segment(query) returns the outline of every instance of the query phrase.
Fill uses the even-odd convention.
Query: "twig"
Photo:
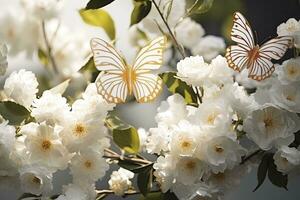
[[[249,160],[258,154],[264,151],[260,149],[259,149],[255,151],[249,155],[243,158],[241,163],[239,164],[241,165],[247,163],[245,162]]]
[[[43,35],[47,50],[48,56],[55,72],[56,73],[58,73],[58,71],[56,63],[54,58],[52,54],[52,50],[50,45],[46,32],[45,23],[46,22],[42,21],[42,27]]]
[[[175,37],[171,29],[163,15],[159,8],[159,7],[155,1],[156,0],[152,0],[152,4],[153,3],[161,18],[166,26],[169,33],[175,45],[179,51],[181,55],[183,58],[186,57],[185,54],[184,49],[180,46]]]
[[[127,161],[135,163],[148,165],[154,163],[150,161],[145,159],[138,158],[134,158],[126,156],[122,156],[115,152],[111,150],[106,148],[105,151],[106,154],[102,157],[107,158],[108,158],[112,160],[125,161]]]

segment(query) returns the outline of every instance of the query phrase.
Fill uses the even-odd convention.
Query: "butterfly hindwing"
[[[228,66],[234,70],[239,72],[242,71],[247,64],[248,62],[248,52],[244,49],[241,47],[237,45],[233,45],[229,47],[228,47],[226,51],[225,58],[227,59],[228,65]]]

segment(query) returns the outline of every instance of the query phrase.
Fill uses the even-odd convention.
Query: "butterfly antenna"
[[[258,41],[259,43],[257,31],[254,31],[255,35],[255,39],[257,45]]]

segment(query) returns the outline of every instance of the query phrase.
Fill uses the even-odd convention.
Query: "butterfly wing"
[[[254,48],[255,47],[255,43],[253,33],[250,25],[246,19],[241,13],[237,12],[234,15],[233,25],[231,33],[231,39],[236,42],[238,46],[240,46],[246,50],[248,51]]]
[[[250,69],[249,73],[249,77],[253,79],[258,81],[263,80],[271,76],[275,69],[274,64],[270,61],[273,59],[278,60],[283,57],[283,56],[291,44],[292,42],[292,38],[287,36],[281,36],[272,39],[263,44],[259,49],[259,53],[258,57],[254,60],[253,65]]]
[[[278,60],[283,57],[287,50],[291,45],[293,41],[293,40],[291,37],[287,36],[280,36],[270,40],[265,43],[260,47],[259,52],[260,57],[264,57],[271,60],[272,59]]]
[[[128,89],[126,81],[124,81],[123,77],[126,72],[127,68],[125,62],[115,49],[108,43],[103,40],[97,38],[91,39],[91,47],[93,54],[94,62],[97,69],[101,71],[97,78],[95,82],[97,87],[98,92],[107,102],[112,103],[121,103],[125,102],[128,93]]]
[[[151,70],[155,70],[159,68],[162,64],[163,55],[163,51],[166,45],[166,37],[159,37],[151,42],[143,48],[141,50],[138,54],[132,69],[136,73],[136,77],[133,83],[133,93],[136,98],[138,102],[142,103],[151,101],[155,99],[162,90],[162,81],[157,75],[151,74]]]
[[[238,12],[237,11],[234,15],[232,31],[231,32],[231,39],[237,43],[237,45],[233,45],[227,48],[225,56],[227,60],[229,67],[239,72],[243,70],[247,64],[249,59],[248,56],[248,52],[252,49],[254,48],[255,44],[252,30],[248,22],[242,14]]]

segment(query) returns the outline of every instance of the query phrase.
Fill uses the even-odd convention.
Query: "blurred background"
[[[299,0],[215,0],[213,7],[207,13],[195,18],[204,28],[207,34],[211,34],[225,37],[227,45],[232,21],[232,16],[235,11],[239,11],[243,13],[250,23],[252,27],[257,33],[259,43],[270,37],[276,35],[276,27],[290,18],[300,19],[300,5]],[[252,192],[256,185],[256,171],[254,170],[250,174],[243,178],[240,185],[227,195],[226,200],[280,200],[284,199],[289,200],[300,200],[300,193],[299,189],[300,181],[299,177],[289,177],[288,192],[283,189],[277,188],[270,184],[268,179],[258,191]],[[117,0],[105,8],[111,15],[116,23],[116,27],[118,44],[118,48],[130,63],[134,57],[134,51],[130,51],[130,47],[126,38],[130,21],[130,15],[133,8],[131,0]],[[166,90],[156,101],[150,104],[138,104],[134,102],[123,105],[119,105],[117,108],[118,115],[125,121],[137,127],[143,127],[147,129],[155,126],[154,118],[157,108],[162,100],[166,99],[168,95]],[[87,0],[66,0],[65,6],[60,16],[61,22],[65,24],[71,29],[70,34],[83,31],[88,42],[93,37],[98,37],[109,40],[104,32],[100,29],[85,24],[81,19],[78,13],[79,9],[85,7]],[[24,68],[42,74],[43,70],[40,65],[37,56],[29,57],[24,54],[20,54],[16,56],[9,56],[8,60],[9,66],[6,75],[9,75],[12,71],[20,68]],[[13,182],[0,178],[0,200],[13,200],[18,198],[22,193]],[[66,171],[60,172],[55,175],[54,193],[59,193],[62,185],[70,182],[70,177]],[[19,4],[19,0],[0,0],[0,12],[10,9],[14,9]],[[108,188],[107,181],[103,181],[96,186],[100,189],[104,189]],[[0,77],[0,86],[2,89],[5,77]],[[108,181],[111,170],[105,178]],[[106,199],[117,199],[117,197],[110,197]],[[137,197],[129,197],[128,199],[137,199]]]

